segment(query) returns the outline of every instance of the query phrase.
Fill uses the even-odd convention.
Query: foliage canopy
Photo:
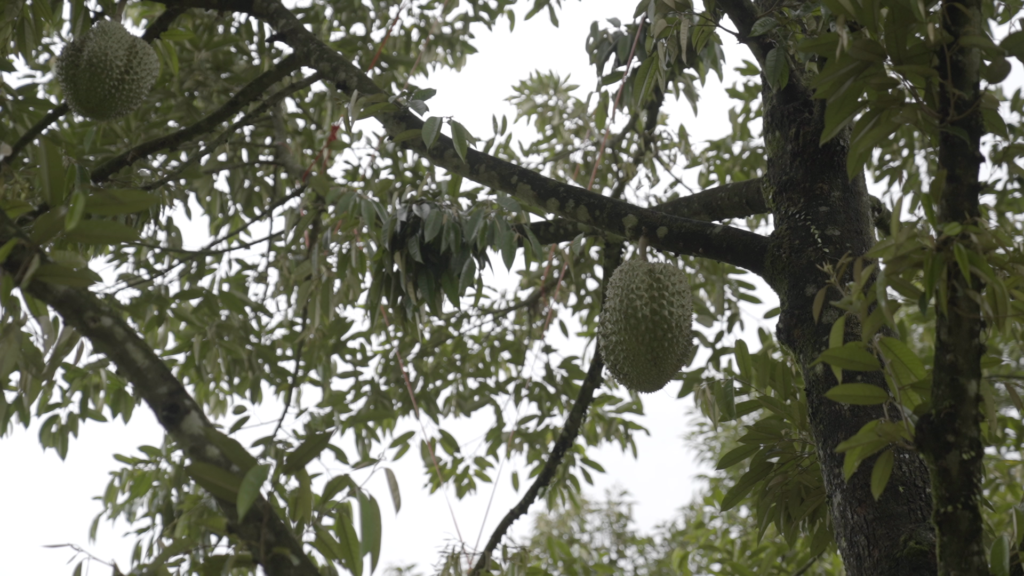
[[[458,119],[430,115],[430,71],[464,65],[475,29],[515,23],[509,0],[282,4],[277,0],[167,0],[161,3],[102,0],[9,0],[0,10],[0,156],[0,432],[41,419],[41,445],[66,454],[82,420],[129,419],[144,402],[168,433],[166,444],[125,456],[103,499],[107,514],[139,525],[135,574],[271,574],[370,573],[380,556],[380,498],[353,481],[351,470],[385,467],[396,509],[401,495],[387,462],[418,451],[433,490],[448,484],[460,498],[490,481],[504,457],[525,455],[531,477],[511,479],[524,496],[483,550],[455,550],[440,570],[446,573],[594,573],[605,565],[651,574],[740,573],[872,574],[1021,574],[1021,425],[1022,172],[1020,61],[1024,56],[1020,0],[752,2],[745,0],[643,0],[619,20],[595,23],[585,48],[596,71],[595,88],[582,94],[554,74],[535,74],[516,85],[511,100],[537,133],[528,143],[514,141],[507,118],[493,118],[493,133],[472,135]],[[709,423],[700,440],[720,471],[662,540],[626,539],[621,506],[603,510],[615,537],[602,542],[580,488],[600,467],[587,450],[607,442],[634,449],[645,399],[606,380],[593,345],[605,281],[641,237],[690,276],[702,361],[678,375],[678,397],[693,396]],[[69,114],[54,74],[60,49],[100,19],[121,18],[157,51],[161,74],[142,107],[120,120],[99,123]],[[696,112],[701,85],[728,65],[739,71],[726,137],[700,142],[660,111],[666,99],[685,99]],[[744,304],[757,302],[751,274],[761,276],[780,297],[776,335],[760,330],[758,343],[736,340]],[[575,512],[541,524],[533,546],[501,547],[505,530],[539,496]],[[255,406],[280,401],[292,416],[244,447],[238,440]],[[479,451],[443,429],[444,422],[481,413],[494,419]],[[204,216],[210,241],[196,250],[173,215]],[[549,342],[555,327],[585,345],[557,351]],[[742,42],[750,59],[726,64],[722,44]],[[536,0],[526,17],[544,13],[557,24],[560,4]],[[692,168],[702,192],[691,193],[677,175]],[[508,288],[493,281],[502,268],[517,278]],[[328,478],[313,471],[322,460],[341,472]],[[417,420],[434,426],[403,434],[403,423]]]

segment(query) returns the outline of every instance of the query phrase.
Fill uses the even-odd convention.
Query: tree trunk
[[[967,230],[955,236],[943,238],[938,248],[946,258],[945,287],[936,297],[936,337],[932,394],[932,410],[921,418],[918,425],[916,442],[929,465],[934,493],[934,521],[938,537],[939,574],[943,576],[987,576],[989,570],[984,543],[983,522],[980,507],[984,446],[981,438],[979,405],[981,400],[982,312],[979,304],[984,284],[976,274],[965,277],[954,255],[954,246],[973,252],[981,252],[977,242]],[[942,2],[943,28],[951,40],[939,52],[939,74],[945,89],[940,91],[940,115],[951,128],[939,133],[938,161],[944,177],[941,198],[936,211],[940,225],[959,222],[966,226],[976,226],[980,217],[979,195],[982,188],[978,176],[981,163],[980,140],[984,130],[979,102],[981,57],[978,50],[959,44],[962,37],[983,35],[980,1]]]
[[[928,470],[917,454],[895,449],[896,458],[890,482],[877,502],[870,491],[871,458],[846,482],[843,476],[843,455],[835,452],[838,443],[854,435],[867,421],[884,418],[882,407],[847,406],[827,399],[823,394],[838,383],[826,364],[811,365],[828,346],[831,326],[843,311],[826,305],[817,323],[812,314],[814,297],[830,278],[820,267],[825,264],[835,264],[843,255],[862,256],[874,243],[869,199],[862,177],[851,182],[847,176],[848,130],[819,146],[826,104],[815,99],[797,76],[781,92],[766,86],[763,92],[765,141],[768,154],[768,171],[764,187],[765,200],[773,215],[775,227],[770,243],[767,279],[781,300],[778,340],[790,348],[801,364],[805,381],[809,417],[824,478],[836,541],[850,576],[932,575],[936,573]],[[860,326],[852,318],[847,320],[845,340],[860,340]],[[858,374],[858,381],[885,386],[881,373]]]

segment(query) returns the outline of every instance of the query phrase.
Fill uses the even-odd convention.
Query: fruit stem
[[[648,261],[647,254],[648,237],[645,235],[639,239],[638,244],[638,255],[642,261],[646,262]]]

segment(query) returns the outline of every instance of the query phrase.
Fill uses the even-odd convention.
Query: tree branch
[[[157,180],[138,186],[144,190],[153,190],[177,178],[188,166],[199,161],[225,142],[240,128],[253,122],[265,112],[272,109],[282,101],[287,96],[305,88],[320,80],[321,76],[318,72],[280,90],[267,98],[260,104],[252,109],[210,141],[203,150],[192,155],[179,165],[169,174]]]
[[[764,213],[768,211],[761,192],[761,177],[747,181],[731,183],[715,187],[690,195],[674,199],[651,208],[655,212],[701,221],[714,221],[735,218],[741,218]],[[541,243],[545,244],[569,241],[582,232],[592,231],[592,227],[582,226],[573,220],[561,219],[531,223],[529,227]]]
[[[602,373],[604,365],[599,349],[596,349],[586,376],[561,433],[553,446],[544,466],[536,479],[517,504],[508,512],[495,529],[469,575],[480,576],[490,562],[491,556],[512,524],[527,512],[541,490],[549,485],[566,452],[570,449],[578,434],[587,410],[593,399],[595,390],[603,382]],[[615,269],[621,262],[623,245],[617,243],[606,246],[604,254],[604,278],[602,282],[602,300],[606,291],[607,283]]]
[[[719,4],[725,12],[737,27],[737,35],[739,40],[748,46],[752,53],[763,68],[765,62],[765,58],[774,45],[765,35],[753,37],[749,36],[752,26],[760,17],[758,10],[750,0],[720,0]]]
[[[195,401],[162,360],[117,311],[101,301],[88,290],[31,280],[22,290],[53,308],[67,324],[89,339],[94,350],[106,356],[133,386],[135,394],[148,405],[161,425],[192,461],[212,464],[240,477],[242,471],[211,438],[219,434]],[[245,517],[238,520],[234,502],[217,498],[217,504],[229,522],[229,526],[246,545],[255,560],[269,574],[276,576],[319,576],[320,572],[304,551],[302,542],[278,516],[264,498],[259,497]],[[46,262],[46,255],[30,244],[4,211],[0,210],[0,246],[15,237],[21,240],[0,268],[0,274],[11,274],[18,283],[24,281],[19,276],[32,260]]]
[[[459,157],[450,138],[441,135],[429,150],[420,138],[405,139],[401,145],[440,167],[477,183],[506,193],[555,214],[635,241],[646,234],[652,246],[680,254],[700,256],[739,266],[758,274],[764,274],[767,239],[749,231],[672,216],[639,207],[554,180],[518,166],[471,149],[467,151],[465,162]],[[350,95],[386,95],[368,76],[309,32],[295,16],[277,0],[164,0],[169,5],[247,12],[275,27],[280,39],[295,49],[305,64],[319,71],[339,89]],[[374,115],[392,138],[412,130],[422,130],[423,121],[396,101],[394,108],[377,111]]]

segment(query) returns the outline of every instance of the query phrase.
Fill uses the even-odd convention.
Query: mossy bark
[[[830,401],[823,394],[838,383],[827,365],[810,366],[829,345],[830,328],[842,311],[826,305],[817,323],[812,314],[814,296],[830,280],[821,265],[836,263],[843,255],[862,256],[874,243],[870,201],[861,177],[851,182],[847,175],[848,132],[820,146],[825,103],[815,99],[797,76],[785,89],[776,92],[767,87],[763,93],[765,142],[769,155],[765,187],[766,202],[774,217],[775,229],[769,242],[767,276],[782,305],[777,338],[794,352],[804,372],[809,416],[827,491],[836,540],[849,576],[935,575],[934,540],[930,524],[931,506],[928,471],[918,454],[898,449],[890,482],[877,502],[869,491],[872,460],[865,461],[848,482],[843,477],[843,455],[835,452],[838,443],[854,435],[866,422],[886,417],[881,407],[852,406]],[[857,381],[885,386],[881,373],[858,373]],[[861,340],[860,328],[856,322],[847,321],[846,340]]]
[[[983,324],[979,302],[984,285],[976,275],[965,277],[953,256],[956,243],[966,251],[979,251],[972,234],[965,232],[957,236],[944,238],[937,247],[946,257],[947,263],[936,311],[936,339],[931,410],[919,420],[916,442],[929,465],[934,495],[934,518],[938,541],[939,575],[986,576],[989,572],[984,543],[980,504],[984,449],[980,430],[981,364],[984,348],[981,339]],[[938,53],[938,69],[943,88],[940,92],[940,114],[950,129],[940,132],[938,160],[944,179],[937,214],[940,223],[976,224],[980,216],[979,199],[981,188],[978,175],[983,158],[980,152],[980,138],[984,131],[979,103],[981,58],[979,51],[961,45],[959,38],[984,34],[980,4],[977,0],[962,2],[943,1],[941,9],[943,28],[950,40]]]

